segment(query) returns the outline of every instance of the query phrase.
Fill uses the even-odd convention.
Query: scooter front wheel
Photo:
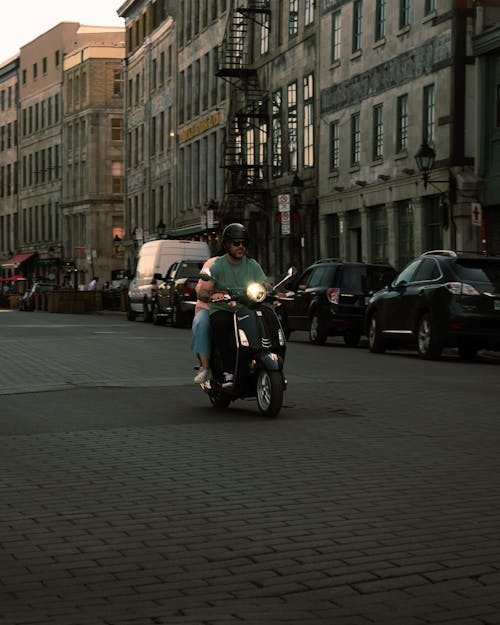
[[[282,406],[284,390],[283,376],[281,371],[268,371],[264,369],[259,372],[257,380],[256,394],[257,402],[260,412],[267,416],[272,417],[276,416]]]
[[[231,397],[225,393],[219,390],[215,391],[209,391],[209,397],[212,405],[216,408],[224,409],[228,407],[231,402]]]

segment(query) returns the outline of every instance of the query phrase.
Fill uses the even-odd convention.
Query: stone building
[[[475,170],[477,101],[475,67],[471,44],[475,13],[466,1],[447,0],[414,2],[322,0],[320,4],[322,53],[317,60],[320,95],[320,152],[323,156],[318,173],[318,189],[322,256],[342,256],[350,260],[390,262],[399,269],[415,255],[425,250],[444,248],[479,250],[481,231],[474,224],[471,206],[481,202],[481,182]],[[415,157],[423,145],[429,156],[435,154],[435,166],[427,172],[420,172]]]
[[[176,189],[174,178],[177,156],[175,146],[175,117],[176,113],[175,92],[175,79],[177,71],[176,36],[172,14],[172,2],[168,0],[128,0],[118,10],[118,14],[125,19],[126,39],[126,54],[124,74],[125,91],[124,110],[126,145],[125,180],[125,217],[124,221],[125,265],[129,272],[134,271],[137,250],[145,241],[162,236],[171,231],[176,202]]]
[[[62,177],[62,199],[61,203],[63,255],[65,259],[72,259],[78,284],[88,284],[94,275],[99,277],[102,282],[116,278],[123,268],[124,254],[123,240],[124,236],[123,218],[124,178],[123,166],[124,154],[124,85],[122,64],[125,54],[123,32],[119,32],[115,45],[87,46],[65,56],[63,63],[63,70]]]
[[[21,257],[14,253],[18,248],[18,216],[17,212],[19,187],[18,172],[18,121],[17,117],[18,93],[19,56],[15,56],[3,64],[0,68],[0,256],[1,262],[0,275],[13,275],[22,263],[29,263],[32,257],[25,254]]]
[[[75,250],[69,248],[64,239],[63,222],[63,185],[73,187],[76,183],[68,178],[70,169],[64,168],[65,180],[63,176],[63,160],[67,155],[64,144],[63,121],[64,60],[66,56],[88,47],[120,46],[124,39],[124,29],[119,27],[85,26],[73,22],[62,22],[22,47],[16,64],[17,78],[12,76],[9,80],[18,82],[17,131],[17,157],[12,159],[12,180],[17,181],[18,189],[14,216],[10,217],[10,224],[4,223],[6,234],[0,230],[0,240],[9,239],[14,254],[31,254],[23,275],[30,280],[42,277],[62,282],[65,276],[64,266],[75,267]],[[0,110],[0,126],[8,127],[9,123],[13,124],[13,114]],[[95,243],[87,239],[85,248],[96,249]],[[86,280],[90,273],[88,267],[80,280]],[[0,202],[0,214],[6,210],[4,203]],[[100,171],[101,164],[94,164],[94,171]],[[6,72],[9,64],[4,64],[1,71]],[[102,276],[103,281],[111,276]],[[17,175],[15,164],[17,160]]]

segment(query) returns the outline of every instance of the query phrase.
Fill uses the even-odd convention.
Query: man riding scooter
[[[211,280],[204,282],[199,291],[199,298],[210,302],[210,313],[215,345],[221,356],[224,371],[222,383],[223,388],[231,388],[233,384],[236,345],[234,337],[233,318],[235,302],[228,303],[224,301],[225,294],[233,289],[245,290],[251,282],[267,283],[266,275],[257,261],[247,256],[249,237],[246,227],[239,223],[231,223],[223,230],[223,245],[226,253],[213,263],[210,268]]]

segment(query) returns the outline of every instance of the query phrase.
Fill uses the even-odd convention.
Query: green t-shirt
[[[239,264],[233,264],[229,262],[226,254],[214,262],[210,268],[211,274],[215,282],[215,290],[221,290],[238,289],[242,290],[247,288],[248,284],[255,282],[262,283],[266,281],[266,276],[258,262],[251,258],[244,256]],[[220,310],[234,311],[234,307],[224,302],[212,302],[210,306],[210,313]]]

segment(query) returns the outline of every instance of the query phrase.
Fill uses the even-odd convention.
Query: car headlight
[[[258,302],[262,302],[266,297],[266,290],[262,284],[256,283],[250,283],[247,288],[246,295],[247,293],[248,298],[254,301]]]

